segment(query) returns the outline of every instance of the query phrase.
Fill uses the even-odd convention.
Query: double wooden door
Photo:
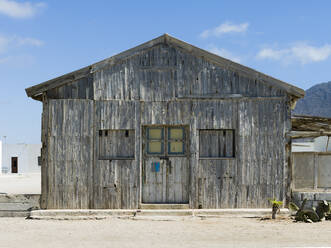
[[[189,146],[188,136],[188,128],[185,126],[147,126],[143,128],[143,160],[142,183],[142,203],[188,203],[189,168],[189,154],[188,150]]]

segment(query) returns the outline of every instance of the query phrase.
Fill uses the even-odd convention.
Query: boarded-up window
[[[231,158],[235,157],[235,134],[234,130],[230,129],[219,129],[215,130],[199,130],[199,154],[200,158]]]
[[[99,159],[110,159],[114,160],[119,159],[134,159],[135,145],[135,134],[134,130],[99,130]]]

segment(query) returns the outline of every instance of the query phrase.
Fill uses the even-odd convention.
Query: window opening
[[[213,130],[199,130],[199,158],[235,158],[235,131],[232,129],[215,129]]]
[[[164,154],[164,128],[154,128],[150,127],[148,128],[147,129],[147,153],[150,154]]]

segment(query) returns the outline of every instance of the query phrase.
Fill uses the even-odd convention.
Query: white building
[[[319,137],[315,138],[314,143],[315,150],[319,152],[331,152],[331,137],[329,138],[325,136],[321,136],[323,137]]]
[[[322,137],[312,138],[307,138],[303,139],[295,140],[292,142],[292,152],[331,152],[331,137],[329,138],[326,136],[320,136]]]
[[[38,164],[38,158],[40,155],[41,144],[6,144],[0,141],[0,173],[21,173],[19,174],[26,173],[40,173],[40,167]]]

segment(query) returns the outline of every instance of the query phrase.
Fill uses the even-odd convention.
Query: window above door
[[[186,143],[185,127],[181,126],[158,126],[156,127],[146,127],[146,146],[147,144],[146,154],[151,156],[155,155],[166,156],[166,155],[171,156],[184,156],[186,153],[186,147],[187,141]]]

